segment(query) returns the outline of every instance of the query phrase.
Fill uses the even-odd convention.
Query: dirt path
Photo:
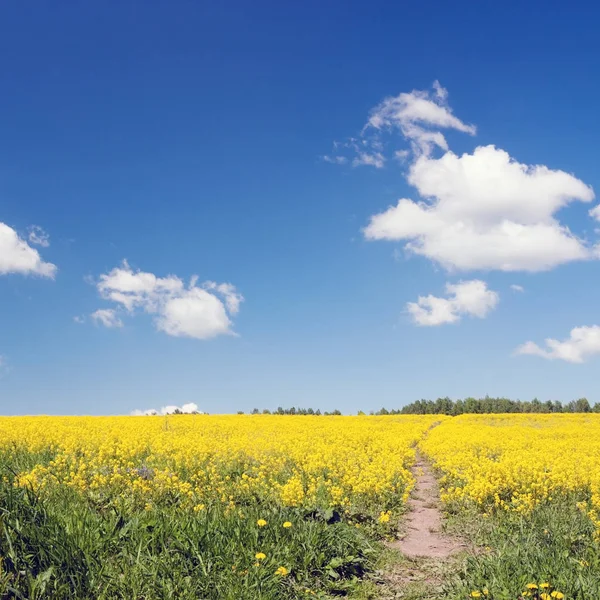
[[[417,456],[417,461],[413,470],[416,478],[416,484],[408,504],[408,513],[405,521],[407,530],[405,537],[394,544],[406,557],[413,558],[419,557],[430,558],[445,558],[460,550],[464,545],[442,533],[441,528],[441,513],[439,507],[439,495],[437,483],[430,466],[421,456]]]
[[[443,598],[443,582],[459,568],[462,560],[460,550],[466,550],[466,545],[442,532],[442,519],[437,481],[428,462],[418,454],[417,461],[413,469],[416,480],[416,484],[408,504],[408,512],[404,522],[406,533],[403,538],[390,544],[393,554],[397,553],[396,557],[390,556],[388,565],[379,571],[379,592],[378,597],[382,600],[430,600]]]

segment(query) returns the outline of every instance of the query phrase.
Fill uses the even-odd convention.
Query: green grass
[[[0,598],[32,599],[56,599],[192,599],[247,600],[343,596],[356,591],[365,572],[371,570],[380,549],[370,528],[358,528],[320,512],[306,514],[297,510],[263,506],[247,506],[241,519],[238,513],[227,515],[223,508],[209,508],[199,513],[179,510],[176,506],[146,510],[119,511],[113,507],[92,505],[76,492],[63,488],[41,498],[30,490],[16,488],[6,481],[0,484]],[[290,571],[284,578],[274,573],[281,565]],[[256,552],[263,552],[267,557],[257,567]],[[257,519],[266,519],[268,526],[258,527]],[[292,528],[283,528],[285,520],[294,523]]]
[[[448,533],[461,536],[472,547],[466,558],[463,554],[444,561],[405,559],[395,550],[386,549],[380,541],[383,531],[372,516],[362,514],[340,519],[335,513],[319,510],[309,512],[257,503],[228,514],[225,505],[217,504],[197,513],[179,508],[176,502],[145,510],[137,506],[82,495],[62,485],[40,494],[12,485],[13,473],[50,459],[51,455],[28,455],[17,450],[1,458],[5,465],[0,483],[0,600],[70,600],[113,599],[144,600],[181,599],[256,600],[347,597],[356,600],[395,598],[407,600],[465,600],[473,590],[488,589],[490,600],[516,600],[529,582],[549,582],[569,600],[598,600],[600,596],[600,548],[594,538],[594,528],[587,516],[576,508],[576,498],[556,500],[525,516],[501,513],[485,518],[477,510],[449,506],[446,524]],[[290,571],[285,577],[274,574],[281,565]],[[257,567],[256,552],[267,556]],[[257,525],[258,518],[267,520],[265,528]],[[292,528],[283,528],[285,520],[294,523]]]
[[[570,600],[597,600],[600,596],[600,548],[594,538],[594,528],[588,517],[576,508],[576,502],[572,499],[563,499],[538,507],[531,515],[500,514],[486,518],[476,511],[462,510],[448,519],[449,529],[465,536],[474,545],[474,551],[459,570],[446,581],[444,597],[457,600],[467,598],[471,591],[487,589],[492,600],[515,600],[529,583],[550,583],[553,589],[560,591]]]

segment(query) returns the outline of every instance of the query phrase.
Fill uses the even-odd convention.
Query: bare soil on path
[[[386,568],[379,572],[380,578],[379,597],[383,600],[427,600],[443,598],[443,582],[458,569],[462,561],[461,551],[467,550],[467,545],[455,538],[445,534],[442,530],[442,517],[440,506],[438,483],[428,462],[421,456],[417,454],[417,461],[413,468],[416,483],[407,505],[408,511],[404,521],[405,534],[403,538],[390,544],[391,552],[398,555]]]
[[[445,558],[464,548],[463,544],[441,532],[441,512],[439,506],[439,494],[437,482],[429,464],[419,455],[413,470],[416,478],[416,484],[408,504],[408,513],[405,521],[407,532],[404,538],[393,544],[407,557]]]

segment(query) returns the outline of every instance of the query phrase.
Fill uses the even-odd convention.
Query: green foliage
[[[592,600],[600,597],[600,549],[594,537],[594,528],[589,518],[574,506],[571,501],[552,501],[535,509],[532,514],[519,516],[513,513],[500,513],[483,520],[479,514],[465,511],[454,517],[453,528],[479,547],[478,551],[472,554],[457,577],[447,586],[444,597],[456,600],[467,598],[472,591],[488,590],[489,600],[514,600],[525,590],[528,583],[540,584],[549,582],[551,589],[561,592],[570,600]]]
[[[299,510],[262,506],[245,507],[243,518],[237,512],[229,514],[224,507],[209,507],[197,513],[166,506],[150,510],[119,512],[113,507],[93,506],[72,490],[62,488],[42,498],[30,490],[17,488],[5,479],[0,485],[0,599],[74,600],[131,598],[149,600],[171,598],[175,599],[256,600],[308,597],[307,588],[322,598],[343,594],[357,588],[364,573],[370,569],[379,548],[368,529],[359,529],[342,520],[329,518],[325,515],[303,513]],[[283,565],[290,573],[284,576],[277,575],[276,570]],[[266,519],[267,525],[259,528],[257,519]],[[254,557],[258,551],[267,557],[259,561]],[[282,527],[289,520],[293,527]]]
[[[600,403],[596,404],[592,407],[586,398],[581,398],[564,405],[558,401],[550,401],[542,402],[537,399],[530,401],[513,400],[506,398],[495,398],[487,396],[483,398],[477,399],[471,397],[461,400],[454,401],[447,397],[434,400],[419,400],[407,405],[400,409],[388,411],[384,408],[377,412],[378,415],[399,414],[442,414],[455,416],[462,414],[522,413],[577,413],[600,412]]]

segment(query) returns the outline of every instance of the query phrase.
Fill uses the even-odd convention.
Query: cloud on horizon
[[[159,409],[151,409],[141,410],[137,409],[131,412],[131,416],[145,416],[166,415],[178,413],[188,414],[195,413],[199,413],[198,405],[194,403],[187,403],[180,406],[174,405],[168,405],[164,406]]]

